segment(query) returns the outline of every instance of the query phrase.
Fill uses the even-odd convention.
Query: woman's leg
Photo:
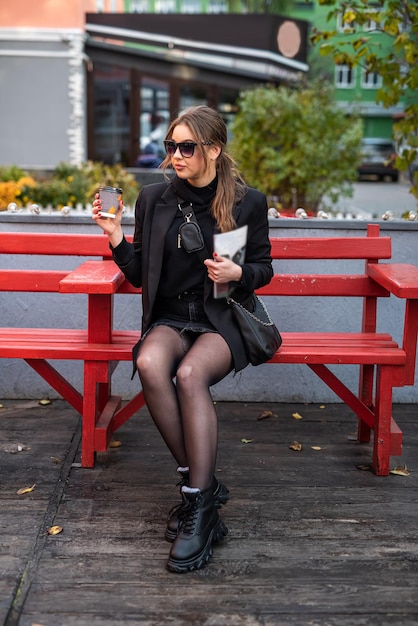
[[[203,490],[211,486],[215,470],[218,441],[218,432],[217,417],[209,387],[223,379],[232,370],[232,359],[230,349],[222,336],[216,333],[205,333],[198,336],[178,366],[176,377],[177,395],[181,413],[183,435],[187,460],[187,464],[190,468],[189,481],[190,487],[195,487]]]
[[[182,423],[176,389],[173,380],[178,366],[191,344],[190,338],[184,335],[180,336],[179,332],[167,326],[155,326],[147,335],[141,344],[137,360],[137,365],[146,403],[151,415],[165,442],[179,466],[188,467],[188,462],[184,444]]]

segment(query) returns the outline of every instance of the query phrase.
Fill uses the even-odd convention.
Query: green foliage
[[[334,0],[319,0],[319,4],[332,7],[327,19],[335,21],[339,15],[346,31],[337,34],[335,30],[312,30],[311,42],[319,48],[322,55],[331,55],[335,63],[362,67],[368,72],[376,72],[382,77],[382,87],[376,92],[376,102],[386,108],[396,105],[402,100],[405,105],[405,115],[394,124],[394,131],[400,155],[395,163],[400,170],[407,170],[418,154],[418,3],[401,0],[377,0],[372,3],[361,0],[340,1]],[[410,190],[418,198],[418,184],[416,180]],[[364,26],[374,24],[373,31],[367,31]],[[375,32],[380,33],[380,37],[374,37]]]
[[[0,167],[0,182],[8,182],[12,181],[17,182],[23,177],[25,176],[25,172],[17,166],[13,165],[11,166],[4,166]]]
[[[330,87],[322,83],[314,83],[311,87],[295,90],[284,87],[261,87],[241,93],[239,101],[239,109],[232,127],[233,137],[230,144],[231,151],[237,161],[241,171],[249,184],[263,191],[268,196],[277,196],[281,205],[286,208],[303,208],[314,212],[321,208],[333,208],[324,204],[324,195],[334,203],[340,196],[352,196],[352,183],[357,177],[357,168],[359,164],[362,130],[360,118],[356,115],[347,116],[335,106]]]
[[[134,176],[126,171],[120,164],[112,165],[105,165],[101,163],[89,161],[83,166],[84,174],[92,181],[88,191],[88,197],[91,199],[94,195],[98,186],[104,185],[109,186],[119,187],[123,189],[123,196],[125,205],[133,206],[138,195],[139,190],[138,185]]]

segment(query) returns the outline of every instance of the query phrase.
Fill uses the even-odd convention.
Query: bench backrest
[[[31,270],[30,266],[26,269],[3,269],[6,264],[4,255],[29,255],[40,256],[53,255],[69,257],[79,256],[84,257],[98,257],[102,259],[112,259],[107,238],[104,234],[89,234],[21,232],[0,232],[0,291],[40,292],[59,292],[59,282],[67,275],[70,270],[56,270],[51,262],[51,269],[45,270]]]
[[[367,263],[375,263],[382,259],[391,259],[391,237],[380,237],[378,224],[368,226],[367,237],[340,237],[272,238],[272,255],[274,260],[302,260],[309,261],[325,259],[338,260],[363,260]],[[387,291],[372,281],[365,272],[359,273],[345,272],[344,274],[298,273],[276,273],[269,285],[257,291],[263,295],[343,296],[375,297],[388,295]],[[111,258],[107,237],[103,234],[41,233],[14,233],[0,232],[0,259],[2,254],[23,255],[47,255]],[[40,291],[49,292],[58,291],[59,282],[68,272],[64,270],[57,270],[53,268],[46,270],[0,270],[0,289],[14,291]],[[119,293],[135,293],[140,292],[125,281],[118,290]]]
[[[50,255],[69,256],[83,256],[107,258],[111,258],[111,253],[108,242],[107,237],[103,234],[40,233],[0,232],[0,254]]]
[[[364,260],[365,264],[390,259],[392,254],[390,237],[379,237],[380,228],[377,224],[368,226],[367,236],[363,237],[277,238],[272,239],[272,255],[274,259],[283,261],[288,260],[299,260],[309,262],[309,269],[313,268],[311,262],[323,260],[346,261]],[[343,264],[344,273],[331,273],[331,264],[325,264],[328,273],[315,272],[303,273],[276,273],[268,285],[259,290],[259,294],[268,295],[297,296],[351,296],[355,297],[366,296],[376,297],[389,295],[387,291],[379,286],[367,276],[365,269],[360,273],[351,271],[351,264]]]

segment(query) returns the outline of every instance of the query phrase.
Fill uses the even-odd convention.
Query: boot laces
[[[182,511],[180,521],[181,527],[181,531],[186,534],[193,534],[197,525],[199,517],[199,502],[200,498],[198,496],[195,501],[188,501]]]
[[[185,500],[184,496],[181,491],[181,487],[187,485],[187,480],[183,475],[175,485],[180,487],[180,491],[182,498],[182,502],[175,505],[170,509],[168,516],[169,518],[175,515],[180,519],[184,516],[184,510],[188,503]]]

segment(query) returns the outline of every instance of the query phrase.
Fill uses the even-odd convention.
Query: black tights
[[[198,488],[202,490],[210,486],[215,469],[218,440],[217,416],[209,388],[224,378],[232,370],[232,359],[230,350],[224,339],[218,333],[205,333],[199,334],[188,332],[181,334],[173,328],[165,326],[156,326],[146,336],[142,342],[137,360],[137,364],[146,402],[151,415],[165,442],[179,466],[190,468],[190,486]]]

